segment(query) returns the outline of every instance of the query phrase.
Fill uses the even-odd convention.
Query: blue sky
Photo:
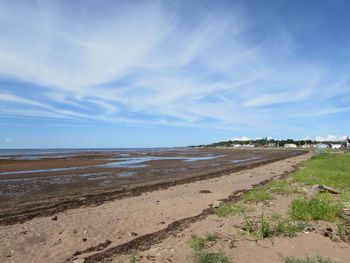
[[[305,138],[335,138],[349,135],[350,91],[350,1],[309,1],[305,0],[285,1],[260,0],[228,1],[21,1],[1,0],[0,8],[0,148],[95,147],[132,147],[177,146],[209,143],[221,140],[244,137]]]

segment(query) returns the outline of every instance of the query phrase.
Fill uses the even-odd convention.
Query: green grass
[[[218,251],[220,252],[215,253],[204,251],[200,251],[199,253],[195,254],[195,262],[198,263],[229,263],[229,260],[223,251]]]
[[[242,200],[246,202],[251,202],[266,201],[274,199],[267,189],[263,188],[259,188],[246,192],[246,193],[242,195]]]
[[[297,258],[293,257],[286,257],[282,260],[284,260],[284,263],[334,263],[328,258],[324,258],[320,256],[315,256],[317,257],[309,257],[302,259]]]
[[[197,235],[192,236],[192,238],[190,242],[191,247],[194,251],[198,251],[203,249],[206,248],[209,243],[214,242],[215,242],[217,238],[215,234],[209,234],[209,232],[206,236],[202,237],[196,236]]]
[[[136,256],[134,255],[130,255],[130,263],[135,263],[136,261]]]
[[[272,238],[276,236],[284,236],[291,237],[295,236],[297,232],[303,231],[308,225],[306,222],[298,221],[294,221],[289,218],[285,218],[280,215],[275,214],[269,217],[268,217],[263,214],[258,220],[255,220],[251,217],[245,215],[244,224],[244,230],[249,234],[258,239]]]
[[[301,183],[305,183],[310,185],[314,185],[319,184],[337,188],[344,191],[349,192],[350,190],[350,153],[338,154],[325,153],[320,155],[313,158],[307,162],[306,162],[305,166],[297,170],[294,174],[293,178],[295,182]]]
[[[241,204],[236,204],[228,202],[226,202],[222,204],[217,208],[215,210],[215,214],[220,217],[228,217],[229,215],[236,214],[244,213],[251,209],[248,208],[248,207]]]
[[[282,195],[286,195],[291,194],[295,192],[290,186],[287,180],[277,179],[275,180],[273,180],[266,185],[265,188],[267,188],[269,192]]]
[[[193,251],[193,254],[195,263],[229,263],[229,260],[223,251],[215,252],[211,252],[207,250],[217,239],[216,235],[212,234],[207,234],[206,236],[202,237],[196,236],[192,236],[192,238],[190,242],[190,245]]]
[[[260,238],[264,239],[272,236],[272,230],[270,224],[266,218],[262,215],[260,220],[259,227],[259,232]]]
[[[313,198],[309,200],[305,199],[299,199],[293,200],[290,206],[290,213],[293,218],[309,221],[307,220],[323,220],[333,222],[341,216],[342,210],[342,206],[338,203],[333,202],[329,200],[323,200],[319,198]]]
[[[287,219],[281,219],[277,224],[275,227],[274,231],[274,235],[292,237],[296,235],[296,233],[303,231],[307,226],[307,223],[303,222],[293,222],[286,218]]]

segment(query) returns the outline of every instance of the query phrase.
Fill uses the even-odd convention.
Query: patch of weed
[[[304,222],[293,222],[287,219],[281,219],[277,224],[274,230],[274,235],[280,236],[284,236],[291,237],[295,236],[297,232],[301,232],[302,231],[306,228],[308,224]]]
[[[191,247],[193,250],[198,251],[203,249],[211,242],[215,242],[217,238],[215,234],[211,234],[209,232],[206,236],[202,237],[196,236],[197,235],[192,236],[192,238],[190,242]]]
[[[193,251],[194,261],[197,263],[229,263],[229,260],[223,251],[215,252],[211,252],[206,250],[209,246],[211,243],[216,241],[217,237],[215,234],[207,234],[206,236],[202,237],[196,236],[192,236],[192,238],[190,242],[191,247]]]
[[[323,220],[332,222],[339,218],[342,212],[342,205],[333,202],[328,200],[324,200],[316,198],[309,199],[311,200],[303,199],[299,199],[293,200],[290,206],[290,212],[291,216],[298,219],[307,221],[310,220]]]
[[[286,257],[282,260],[284,260],[284,263],[333,263],[333,261],[328,258],[324,258],[320,256],[315,256],[317,257],[308,257],[303,259],[292,257]]]
[[[215,214],[220,217],[227,217],[232,214],[235,214],[244,213],[249,210],[248,207],[245,206],[241,204],[235,204],[228,202],[226,202],[222,204],[217,208],[215,210]]]
[[[246,215],[244,217],[244,225],[245,231],[246,231],[250,234],[255,232],[254,221],[252,218]]]
[[[229,263],[229,260],[223,251],[220,251],[216,253],[204,251],[200,251],[199,253],[195,254],[195,262],[198,263]]]
[[[259,228],[259,234],[262,239],[267,238],[272,236],[271,228],[270,224],[264,216],[263,214],[260,219]]]
[[[344,239],[347,233],[346,229],[346,225],[342,223],[341,223],[337,225],[337,233],[341,239]]]
[[[286,195],[291,194],[296,191],[292,189],[289,184],[286,180],[278,179],[277,179],[269,182],[265,187],[272,193],[283,195]]]
[[[130,263],[135,263],[136,261],[136,257],[133,253],[133,255],[130,255]]]
[[[267,189],[263,188],[258,188],[247,192],[244,195],[243,193],[242,200],[244,200],[246,202],[251,202],[266,201],[274,199]]]

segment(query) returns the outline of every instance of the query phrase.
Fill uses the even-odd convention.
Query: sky
[[[308,138],[321,140],[349,135],[350,91],[350,0],[323,1],[302,0],[184,1],[114,1],[100,0],[68,1],[0,0],[0,148],[166,147],[205,144],[235,138],[260,138],[264,137],[301,139]]]

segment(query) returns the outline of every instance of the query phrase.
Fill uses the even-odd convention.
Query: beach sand
[[[85,262],[129,262],[129,257],[122,254],[128,254],[135,250],[151,250],[159,242],[168,242],[172,244],[173,262],[190,262],[190,251],[187,243],[193,231],[201,232],[217,225],[209,223],[215,220],[208,214],[202,213],[216,201],[229,197],[232,193],[248,188],[272,178],[285,175],[294,170],[297,165],[311,157],[310,153],[267,164],[255,168],[244,170],[214,178],[183,184],[171,186],[165,189],[142,193],[141,195],[107,202],[99,205],[67,210],[56,214],[54,216],[38,217],[20,224],[0,226],[0,262],[70,262],[77,258],[86,258]],[[148,239],[146,235],[160,231],[157,238],[157,232]],[[249,244],[242,251],[251,249]],[[164,257],[157,262],[166,262]],[[183,219],[195,217],[188,221]],[[188,249],[178,249],[182,246]],[[252,261],[237,261],[241,262],[254,262]],[[183,237],[179,240],[175,237]],[[251,252],[246,251],[247,255]]]

